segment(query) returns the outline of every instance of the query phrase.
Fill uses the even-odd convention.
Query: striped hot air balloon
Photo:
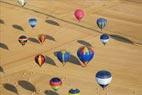
[[[102,30],[106,25],[107,24],[107,20],[104,18],[98,18],[97,20],[97,24],[100,29]]]
[[[94,56],[94,51],[92,47],[89,47],[83,46],[79,48],[77,52],[77,55],[79,59],[80,59],[82,63],[86,64],[92,60]]]
[[[38,36],[39,42],[43,44],[45,42],[46,38],[47,37],[43,34],[41,34]]]
[[[70,89],[68,95],[80,95],[80,90],[78,89]]]
[[[62,84],[62,82],[60,78],[56,77],[55,77],[50,80],[50,84],[52,88],[54,91],[58,91]]]
[[[29,24],[33,29],[37,24],[37,19],[35,18],[30,18],[28,22],[29,22]]]
[[[38,54],[35,58],[35,62],[40,66],[41,66],[45,63],[45,59],[44,55],[40,54]]]
[[[69,61],[70,57],[71,57],[70,53],[64,50],[60,50],[62,51],[57,52],[57,57],[59,61],[63,63],[64,66],[66,62]]]
[[[27,43],[28,39],[29,38],[24,35],[21,35],[18,39],[19,42],[22,46],[26,44],[24,43]]]
[[[100,70],[102,71],[98,71],[96,74],[96,80],[99,85],[104,89],[106,87],[110,84],[112,80],[112,76],[110,72],[105,70]]]
[[[109,40],[109,36],[106,34],[102,34],[100,37],[100,41],[105,45]]]

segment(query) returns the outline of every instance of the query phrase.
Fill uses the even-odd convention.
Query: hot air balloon
[[[25,6],[26,2],[26,0],[17,0],[17,1],[22,7]]]
[[[37,19],[35,18],[30,18],[29,20],[29,24],[33,29],[37,24]]]
[[[80,21],[84,16],[85,15],[83,10],[81,9],[77,9],[76,11],[75,9],[74,15],[76,19],[80,22]]]
[[[38,38],[40,43],[44,43],[46,39],[46,36],[44,34],[40,34]]]
[[[21,46],[25,45],[26,42],[27,44],[28,39],[25,35],[21,35],[18,39],[19,43],[23,45]]]
[[[109,36],[106,34],[102,34],[100,37],[100,41],[105,45],[109,40]]]
[[[55,77],[50,80],[50,84],[52,88],[54,91],[58,91],[62,84],[62,82],[60,78],[56,77]]]
[[[35,61],[40,67],[45,63],[45,59],[44,55],[40,54],[39,54],[35,57]]]
[[[100,70],[102,71],[98,71],[96,74],[96,80],[97,82],[103,89],[108,86],[109,83],[110,85],[112,78],[112,76],[110,72],[105,70]]]
[[[83,46],[79,48],[77,52],[77,55],[79,59],[80,59],[83,64],[87,65],[87,63],[91,61],[93,59],[94,55],[94,51],[92,47],[89,47]]]
[[[97,20],[97,24],[100,29],[102,30],[106,25],[107,24],[107,20],[104,18],[98,18]]]
[[[69,61],[70,57],[71,57],[70,53],[64,50],[57,52],[57,57],[59,61],[63,63],[64,66],[66,62]]]
[[[69,93],[68,95],[80,95],[80,90],[78,89],[71,89],[70,88]]]

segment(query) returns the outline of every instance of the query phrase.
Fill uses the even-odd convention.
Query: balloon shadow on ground
[[[32,92],[36,92],[36,89],[34,85],[29,82],[24,80],[20,80],[19,82],[18,80],[18,84],[23,88]]]
[[[134,44],[134,42],[127,38],[123,37],[119,35],[113,34],[108,35],[113,39],[118,41],[130,44]]]
[[[34,43],[40,44],[40,42],[35,38],[30,37],[29,39],[28,37],[28,40]]]
[[[57,26],[59,26],[61,25],[57,22],[53,20],[45,20],[46,23]]]
[[[0,24],[5,24],[4,20],[0,19]]]
[[[55,51],[54,54],[55,57],[57,57],[57,53],[60,51]]]
[[[45,93],[45,95],[60,95],[58,93],[51,90],[47,90],[43,93]]]
[[[2,48],[8,50],[9,50],[8,46],[6,44],[2,43],[0,43],[0,48]]]
[[[19,25],[15,24],[13,25],[12,26],[12,27],[18,30],[23,31],[24,31],[23,27]]]
[[[80,62],[77,57],[71,54],[71,59],[70,57],[69,62],[75,64],[76,65],[80,65]]]
[[[51,58],[47,56],[45,56],[45,60],[46,58],[45,62],[48,64],[55,66],[57,66],[52,58]]]
[[[11,84],[7,83],[4,83],[3,86],[6,90],[10,91],[18,95],[19,95],[17,90],[15,86]]]
[[[49,35],[45,35],[46,39],[53,41],[56,41],[55,38]]]
[[[0,72],[3,72],[4,74],[4,70],[0,65]]]
[[[77,42],[85,46],[93,47],[92,46],[90,43],[83,40],[77,40]]]

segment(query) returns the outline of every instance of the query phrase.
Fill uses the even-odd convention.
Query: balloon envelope
[[[107,20],[104,18],[98,18],[97,20],[97,24],[100,29],[102,30],[106,25],[107,24]]]
[[[57,77],[55,77],[50,80],[50,85],[52,88],[52,89],[56,91],[59,90],[60,86],[61,88],[62,83],[61,79]]]
[[[102,71],[98,71],[96,74],[96,80],[99,85],[103,88],[104,88],[109,84],[111,83],[112,77],[112,76],[110,72],[105,70],[100,70]]]
[[[87,63],[93,59],[94,55],[94,49],[93,51],[92,47],[89,47],[83,46],[79,48],[77,52],[77,55],[80,60],[84,63]]]
[[[40,54],[39,53],[36,57],[35,55],[35,62],[40,66],[41,66],[45,63],[45,59],[44,55]]]
[[[19,43],[23,45],[25,45],[26,42],[27,44],[28,39],[25,35],[21,35],[18,39]]]
[[[75,18],[79,21],[85,16],[83,15],[85,15],[83,10],[79,9],[77,9],[74,13]]]
[[[100,37],[100,41],[105,45],[109,40],[109,36],[106,34],[102,34]]]
[[[33,29],[37,24],[37,19],[35,18],[30,18],[29,20],[29,24]]]
[[[24,6],[26,4],[26,0],[17,0],[18,3],[22,6]]]
[[[40,43],[44,43],[46,39],[46,36],[44,34],[40,34],[38,38]]]
[[[69,93],[68,95],[80,95],[80,90],[78,89],[71,89],[70,88]]]
[[[68,61],[69,61],[70,57],[71,57],[70,53],[64,50],[57,52],[57,57],[60,62],[65,63]]]

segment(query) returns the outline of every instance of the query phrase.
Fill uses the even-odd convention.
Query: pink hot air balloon
[[[74,15],[79,22],[84,16],[85,15],[83,10],[79,9],[77,9],[74,13]]]

